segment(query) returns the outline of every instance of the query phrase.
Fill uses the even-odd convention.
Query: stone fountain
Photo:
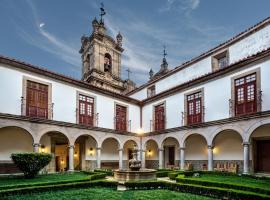
[[[129,169],[119,169],[114,171],[114,177],[117,181],[122,182],[130,181],[147,180],[155,180],[156,178],[156,170],[152,169],[141,169],[141,160],[138,160],[138,149],[136,145],[135,144],[134,149],[132,155],[132,159],[129,160]]]

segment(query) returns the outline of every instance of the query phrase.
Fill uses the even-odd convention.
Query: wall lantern
[[[214,147],[213,150],[213,154],[217,154],[218,152],[218,151],[217,147]]]
[[[64,163],[64,159],[61,159],[61,162],[60,162],[62,166]]]
[[[91,146],[89,150],[90,156],[93,156],[93,148]]]
[[[150,157],[152,155],[152,151],[150,150],[148,150],[147,155]]]
[[[77,150],[76,152],[75,150],[74,157],[77,157],[78,155]]]
[[[44,153],[45,153],[45,145],[41,145],[41,152]]]

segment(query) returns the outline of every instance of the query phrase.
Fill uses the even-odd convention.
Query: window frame
[[[129,117],[129,106],[125,104],[117,102],[114,102],[114,130],[121,131],[126,131],[126,132],[130,130],[131,130],[131,123],[128,122],[130,122]],[[115,128],[117,128],[117,124],[116,117],[117,106],[125,107],[126,109],[126,130],[119,130]]]
[[[229,49],[225,49],[221,51],[218,51],[220,52],[214,54],[214,56],[213,54],[211,58],[212,66],[212,71],[216,71],[224,68],[228,66],[229,66],[230,62],[229,51]],[[220,67],[219,64],[219,60],[225,57],[226,57],[227,59],[227,65],[223,67]]]
[[[155,85],[151,85],[153,86],[149,86],[147,89],[147,98],[148,98],[152,97],[156,95],[156,89]],[[155,93],[152,92],[153,90],[154,92]]]
[[[47,109],[48,115],[47,113],[47,118],[43,118],[51,120],[53,119],[52,96],[52,84],[48,82],[35,78],[34,78],[27,76],[23,76],[22,81],[22,100],[21,115],[26,116],[27,112],[27,105],[26,107],[27,101],[27,85],[28,81],[34,82],[39,84],[46,85],[48,88],[48,95],[47,93],[48,99],[48,105]],[[30,115],[29,117],[31,117]]]
[[[164,105],[164,129],[161,129],[164,130],[167,128],[167,114],[166,105],[166,101],[161,101],[163,102],[160,102],[156,104],[155,103],[152,107],[152,122],[151,127],[152,125],[151,130],[154,131],[162,131],[160,130],[158,130],[154,129],[156,128],[155,123],[155,118],[156,114],[155,111],[157,106]]]

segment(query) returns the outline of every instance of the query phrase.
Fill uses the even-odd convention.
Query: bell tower
[[[81,36],[81,47],[80,51],[82,60],[82,80],[91,84],[98,87],[118,93],[125,93],[127,88],[128,81],[121,80],[121,56],[123,51],[122,44],[123,38],[119,31],[115,39],[108,35],[104,22],[103,16],[106,14],[103,5],[102,5],[100,9],[100,18],[99,22],[96,18],[92,21],[92,32],[90,36]]]

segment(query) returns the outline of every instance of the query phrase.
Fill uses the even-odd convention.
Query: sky
[[[81,44],[80,39],[82,35],[90,35],[92,31],[91,23],[95,16],[99,19],[99,11],[100,3],[103,2],[106,11],[105,22],[109,34],[113,37],[120,31],[123,36],[123,43],[124,51],[122,57],[122,78],[127,79],[127,68],[131,70],[131,78],[138,86],[148,81],[148,73],[151,68],[156,72],[159,70],[163,55],[163,46],[166,46],[169,68],[172,69],[229,39],[235,35],[254,25],[269,16],[270,0],[165,0],[95,0],[0,0],[0,54],[30,63],[81,80],[81,58],[79,52]]]

